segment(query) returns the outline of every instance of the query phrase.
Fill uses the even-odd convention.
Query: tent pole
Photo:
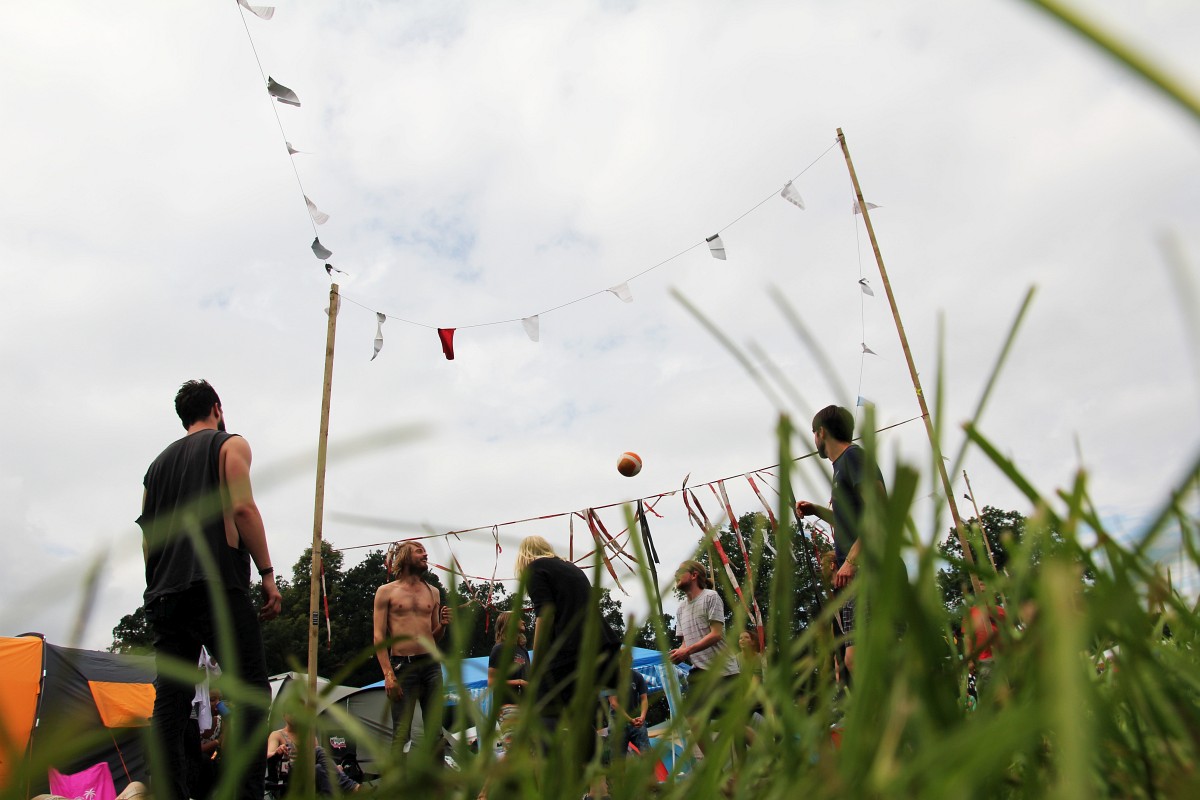
[[[963,556],[967,563],[973,566],[975,562],[958,509],[946,466],[942,456],[913,357],[910,348],[870,218],[869,210],[862,193],[842,130],[837,128],[837,137],[843,151],[854,190],[858,209],[862,214],[894,320],[932,450],[946,498],[963,551]],[[982,594],[983,587],[977,575],[972,570],[971,577],[974,592]]]
[[[307,663],[309,696],[315,698],[317,686],[319,612],[322,560],[323,514],[329,420],[337,314],[340,308],[339,286],[335,283],[330,287],[322,401],[318,444],[310,586],[310,623],[308,631],[308,658]]]

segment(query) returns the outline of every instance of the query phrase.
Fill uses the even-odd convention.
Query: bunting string
[[[627,304],[634,300],[629,283],[674,261],[706,243],[714,259],[727,260],[726,246],[720,234],[730,229],[777,195],[802,211],[807,206],[794,183],[838,146],[836,138],[827,148],[783,185],[781,191],[774,190],[721,228],[715,233],[636,273],[617,285],[597,290],[530,315],[455,326],[431,324],[388,314],[363,301],[342,295],[353,304],[375,314],[377,321],[370,360],[374,361],[379,355],[384,343],[382,324],[389,317],[405,324],[437,331],[442,351],[447,360],[455,360],[454,335],[457,330],[515,323],[520,321],[530,341],[540,342],[540,317],[609,292]],[[247,0],[237,0],[239,14],[255,64],[267,90],[268,101],[279,130],[309,223],[314,235],[310,249],[322,263],[331,281],[335,274],[349,274],[329,262],[334,253],[320,241],[317,227],[328,221],[329,215],[318,207],[305,188],[295,156],[304,152],[295,148],[289,139],[277,105],[282,104],[299,108],[302,104],[298,95],[293,89],[275,80],[264,66],[246,16],[247,12],[264,21],[273,20],[275,7],[251,5]],[[874,353],[865,343],[865,300],[860,303],[863,332],[857,407],[866,402],[861,395],[865,355]],[[874,295],[862,272],[861,242],[858,249],[860,284],[864,297]],[[852,217],[862,215],[856,199],[852,204]],[[867,203],[867,208],[879,208],[875,203]],[[858,235],[858,225],[855,219],[856,242]]]
[[[405,537],[404,541],[418,541],[453,537],[461,539],[461,535],[487,531],[489,534],[502,528],[534,522],[572,517],[580,512],[569,511],[522,518],[509,521],[437,533],[427,533]],[[624,506],[641,500],[647,504],[647,511],[663,518],[653,509],[660,500],[682,493],[685,507],[696,525],[704,529],[708,523],[696,516],[688,501],[688,490],[685,479],[684,488],[611,503],[591,506],[592,511],[597,511]],[[698,484],[698,487],[709,486],[718,482],[757,476],[762,480],[762,474],[779,480],[770,470],[779,468],[779,463],[768,466]],[[390,521],[342,513],[337,515],[342,520],[381,527],[394,525]],[[394,539],[372,543],[335,548],[335,552],[347,552],[355,550],[384,547],[391,548],[397,543]],[[877,435],[921,419],[924,415],[919,415],[879,428],[875,431]],[[795,463],[817,456],[816,451],[810,451],[791,460]],[[577,562],[591,556],[591,552],[577,558],[573,558],[573,543],[572,539],[570,560]],[[778,494],[777,490],[763,479],[763,483]],[[487,577],[469,576],[482,581]],[[503,580],[515,580],[510,577]]]

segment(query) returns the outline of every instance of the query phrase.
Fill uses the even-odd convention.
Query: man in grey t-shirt
[[[676,632],[684,643],[669,653],[671,661],[677,664],[689,659],[692,665],[688,680],[689,689],[703,682],[706,691],[717,692],[719,696],[714,708],[714,717],[721,716],[723,702],[734,689],[740,670],[734,651],[724,640],[725,614],[724,603],[718,594],[708,586],[707,573],[703,565],[696,561],[684,561],[676,573],[676,586],[686,596],[677,609]],[[698,735],[696,741],[702,752],[707,752],[707,735]],[[754,739],[753,732],[747,728],[744,732],[744,741],[751,744]],[[694,731],[702,731],[700,720],[692,719]],[[733,749],[735,762],[740,760],[740,744]],[[713,673],[710,679],[706,673]]]
[[[676,632],[682,639],[682,646],[671,651],[670,660],[677,664],[689,659],[693,667],[689,677],[689,686],[694,686],[702,674],[711,672],[725,680],[739,674],[740,670],[734,653],[724,639],[725,608],[721,597],[708,586],[707,574],[703,566],[695,561],[685,561],[676,573],[677,588],[686,596],[677,609]]]

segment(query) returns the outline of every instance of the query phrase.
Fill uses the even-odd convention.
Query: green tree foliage
[[[764,620],[770,617],[770,586],[775,577],[776,551],[776,535],[770,528],[768,519],[761,512],[743,514],[738,520],[738,535],[731,524],[721,531],[719,539],[735,575],[745,591],[747,575],[744,557],[735,537],[740,534],[754,569],[754,596],[757,600]],[[802,537],[798,525],[790,520],[786,523],[792,556],[793,572],[793,633],[804,631],[820,611],[828,596],[820,577],[819,564],[823,554],[831,548],[826,536],[807,527]],[[709,539],[705,538],[699,543],[703,550],[699,560],[713,568],[717,591],[725,601],[727,612],[727,623],[731,623],[741,602],[731,588],[716,550]],[[664,597],[664,607],[669,604]]]
[[[153,636],[149,628],[143,605],[138,607],[133,613],[123,616],[117,626],[113,628],[113,641],[107,651],[114,653],[141,655],[150,654],[153,650]]]
[[[382,678],[373,650],[373,606],[376,590],[387,581],[383,551],[374,550],[355,566],[344,570],[344,554],[325,541],[321,549],[332,634],[330,639],[323,601],[318,606],[318,674],[351,685],[367,685]],[[306,549],[291,569],[291,581],[277,575],[277,584],[283,598],[283,609],[279,617],[261,625],[269,674],[306,670],[308,648],[311,548]],[[501,582],[462,580],[457,585],[457,604],[453,611],[456,624],[469,626],[471,631],[463,657],[487,656],[495,643],[495,620],[498,614],[512,609],[513,597]],[[152,651],[152,638],[141,607],[131,614],[125,616],[113,631],[112,652],[147,653]],[[606,589],[602,589],[600,599],[601,614],[617,631],[623,633],[625,622],[621,603]],[[454,604],[438,576],[428,571],[423,578],[437,588],[445,603]],[[526,610],[526,622],[532,639],[533,615]]]
[[[1019,512],[986,506],[981,510],[981,519],[964,520],[978,572],[986,582],[996,573],[1005,573],[1009,567],[1011,555],[1019,544],[1024,543],[1031,521]],[[960,541],[955,530],[951,527],[948,537],[937,548],[946,566],[938,570],[938,583],[946,607],[954,613],[964,604],[964,590],[970,591],[970,580]],[[1050,555],[1065,555],[1078,562],[1078,556],[1066,547],[1066,540],[1060,532],[1052,527],[1029,544],[1028,561],[1035,570]],[[1086,587],[1094,581],[1094,571],[1088,564],[1080,563],[1081,574]],[[979,535],[982,527],[983,539]]]
[[[964,526],[969,530],[978,531],[981,527],[997,571],[1003,572],[1009,561],[1010,548],[1023,539],[1027,519],[1020,512],[1003,510],[990,506],[984,506],[979,518],[964,519]],[[952,526],[948,536],[937,548],[947,566],[938,572],[938,584],[947,608],[952,610],[962,606],[965,588],[969,591],[969,577],[963,558],[963,549],[956,531]],[[991,560],[986,549],[973,545],[971,550],[976,562],[987,572],[991,572]]]

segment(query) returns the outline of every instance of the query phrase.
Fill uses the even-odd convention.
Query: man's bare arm
[[[828,524],[833,525],[834,521],[832,510],[826,507],[816,505],[809,501],[798,501],[795,507],[796,513],[801,517],[812,515],[817,517]]]
[[[428,585],[433,599],[433,607],[431,613],[431,636],[435,642],[441,640],[444,635],[449,622],[449,608],[441,603],[441,598],[439,593],[435,587]]]
[[[230,510],[241,542],[249,553],[259,571],[272,570],[262,577],[262,587],[265,598],[259,615],[262,620],[274,619],[281,612],[282,598],[276,584],[263,521],[253,497],[250,479],[251,451],[245,439],[239,436],[231,436],[221,448],[222,478],[229,498]]]
[[[382,671],[385,682],[385,692],[390,696],[394,694],[398,688],[395,681],[395,674],[392,668],[389,648],[382,645],[389,636],[388,626],[389,618],[389,602],[386,584],[377,590],[373,605],[373,642],[376,649],[376,657]]]

